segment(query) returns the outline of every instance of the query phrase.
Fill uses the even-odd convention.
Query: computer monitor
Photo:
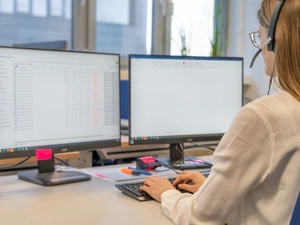
[[[61,172],[55,171],[53,157],[47,160],[50,154],[97,149],[98,148],[120,146],[120,99],[119,88],[120,72],[119,68],[120,56],[115,54],[49,50],[28,49],[24,48],[0,47],[0,159],[23,157],[41,155],[43,160],[38,161],[39,171],[22,171],[18,173],[19,178],[44,185],[52,185],[71,182],[86,178],[89,176],[71,172]]]
[[[129,55],[129,62],[129,142],[131,145],[140,144],[155,144],[170,143],[170,162],[178,164],[183,157],[183,142],[216,141],[220,140],[229,127],[237,113],[242,106],[243,98],[243,58],[235,57],[199,57],[144,55]]]

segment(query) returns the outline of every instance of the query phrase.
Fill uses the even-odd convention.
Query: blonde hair
[[[278,78],[280,88],[286,91],[300,101],[300,0],[286,0],[283,6],[276,26],[275,41],[275,73]],[[277,0],[263,0],[260,8],[257,14],[260,24],[267,29],[269,29],[270,21]]]

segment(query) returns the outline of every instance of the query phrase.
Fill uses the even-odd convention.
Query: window
[[[19,13],[29,13],[30,11],[30,7],[29,0],[17,0],[16,3],[17,4],[16,7],[16,11]]]
[[[68,40],[68,46],[78,50],[87,49],[91,51],[103,52],[120,53],[122,58],[126,58],[128,54],[161,54],[182,55],[182,43],[185,43],[188,55],[209,55],[211,50],[211,42],[213,35],[214,11],[215,0],[121,0],[82,0],[78,1],[72,0],[0,0],[0,45],[7,45],[64,40]],[[122,65],[126,64],[126,59],[122,61]]]
[[[32,15],[38,17],[46,17],[47,15],[47,0],[32,0]]]
[[[123,56],[126,56],[131,53],[146,54],[151,54],[152,20],[152,8],[153,0],[121,0],[123,1],[115,0],[97,0],[96,5],[96,51],[103,52],[108,52],[119,53]]]
[[[68,46],[71,46],[72,24],[72,1],[70,0],[0,0],[0,45],[10,46],[16,44],[54,41],[59,40],[68,40]]]
[[[14,12],[15,2],[11,0],[0,0],[0,13],[6,13],[10,14]]]
[[[130,0],[121,0],[123,1],[117,0],[109,0],[111,1],[103,0],[97,0],[97,19],[96,17],[97,22],[102,23],[110,23],[124,25],[129,25],[130,19]]]
[[[211,42],[213,38],[214,10],[215,1],[211,0],[183,0],[173,0],[173,14],[171,22],[171,55],[192,55],[209,56],[211,51]]]
[[[63,0],[51,0],[50,9],[50,14],[53,16],[63,16]]]

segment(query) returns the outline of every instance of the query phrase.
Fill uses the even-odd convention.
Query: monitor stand
[[[163,164],[163,166],[165,166],[176,169],[182,170],[191,169],[196,169],[209,168],[213,165],[212,164],[204,162],[204,161],[192,156],[184,156],[184,147],[183,143],[178,143],[176,144],[170,144],[170,157],[162,157],[154,158],[158,161],[156,162]]]
[[[18,172],[18,177],[19,179],[33,183],[44,186],[52,186],[59,185],[76,182],[90,180],[92,176],[76,171],[55,171],[54,162],[54,156],[49,160],[44,160],[38,161],[38,169],[36,170],[30,170],[22,171]]]

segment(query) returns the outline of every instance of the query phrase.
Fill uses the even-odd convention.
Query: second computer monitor
[[[242,106],[243,96],[243,59],[230,57],[193,57],[171,56],[137,55],[131,55],[129,58],[129,67],[130,110],[129,123],[130,127],[129,138],[130,144],[144,144],[167,143],[173,144],[186,142],[220,140],[223,135],[228,129],[234,118]]]
[[[120,76],[119,69],[120,55],[116,54],[32,49],[5,47],[0,47],[0,159],[35,156],[39,159],[39,154],[46,155],[47,160],[43,159],[38,162],[39,172],[22,171],[18,174],[20,179],[44,185],[55,185],[61,182],[77,181],[82,175],[69,176],[68,171],[55,173],[52,154],[77,151],[92,150],[100,148],[120,146],[120,111],[119,82]],[[42,166],[48,161],[47,166]]]

